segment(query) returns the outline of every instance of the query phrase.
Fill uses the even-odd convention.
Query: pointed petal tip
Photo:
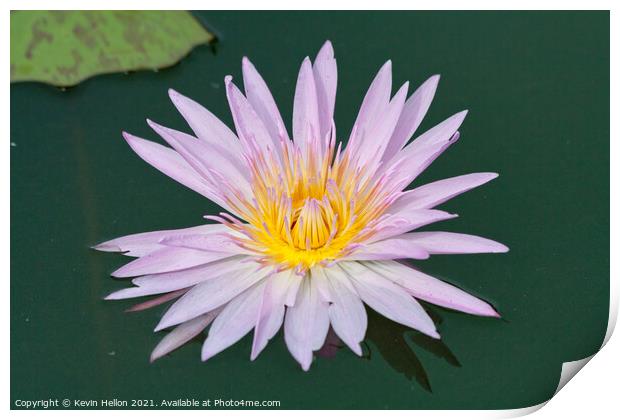
[[[326,40],[321,47],[317,56],[324,56],[329,58],[333,58],[334,57],[334,53],[333,46],[330,40]]]
[[[118,246],[109,242],[104,242],[96,245],[90,246],[90,249],[106,252],[122,252],[122,249]]]
[[[224,79],[225,84],[227,87],[231,84],[232,80],[233,79],[231,75],[226,75]]]
[[[361,357],[363,356],[363,352],[360,344],[358,343],[355,347],[350,349],[358,356]]]

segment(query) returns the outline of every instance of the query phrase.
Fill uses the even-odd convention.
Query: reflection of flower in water
[[[396,371],[403,374],[410,380],[414,379],[425,389],[430,392],[432,391],[429,377],[422,363],[415,352],[421,348],[444,360],[451,365],[457,367],[461,366],[456,357],[442,340],[435,340],[401,324],[394,323],[372,310],[368,310],[368,326],[363,357],[369,359],[374,355],[371,348],[367,341],[371,342],[388,364]],[[339,349],[345,347],[331,328],[322,349],[316,352],[317,356],[325,358],[333,358]],[[424,305],[427,312],[436,324],[442,324],[442,318],[427,305]]]

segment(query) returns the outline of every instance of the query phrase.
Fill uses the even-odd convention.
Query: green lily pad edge
[[[206,29],[188,11],[10,11],[10,77],[12,83],[31,81],[47,83],[59,87],[73,86],[95,75],[142,70],[157,70],[174,65],[188,54],[196,46],[214,42],[217,38]]]

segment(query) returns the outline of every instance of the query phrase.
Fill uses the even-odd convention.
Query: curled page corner
[[[618,308],[618,295],[615,287],[614,282],[610,282],[610,302],[609,315],[606,334],[600,348],[591,355],[582,359],[563,363],[560,377],[557,388],[549,399],[533,406],[520,408],[516,409],[502,410],[497,411],[495,418],[513,418],[525,416],[535,412],[542,408],[599,352],[603,349],[608,342],[614,332],[617,320]]]

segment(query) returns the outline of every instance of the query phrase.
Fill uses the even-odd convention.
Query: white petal
[[[394,321],[415,329],[434,338],[440,338],[438,334],[432,320],[417,301],[404,289],[357,262],[343,262],[339,263],[348,275],[362,300],[372,308],[386,317]]]
[[[247,269],[240,273],[234,275],[224,275],[196,285],[172,305],[164,315],[155,329],[157,331],[188,320],[205,313],[225,304],[262,279],[268,274],[268,268],[258,269],[252,264],[248,264]]]
[[[165,336],[157,345],[151,353],[150,360],[152,362],[160,358],[178,348],[192,339],[202,332],[215,318],[219,313],[219,308],[208,313],[181,324]]]
[[[293,356],[300,364],[303,370],[308,370],[312,362],[313,353],[312,352],[321,348],[325,340],[329,327],[328,304],[321,301],[318,291],[311,280],[306,276],[302,281],[295,306],[287,308],[284,329],[285,337],[285,341],[289,350]]]
[[[422,300],[441,306],[472,314],[484,316],[499,317],[499,315],[490,304],[479,299],[454,286],[399,263],[394,261],[382,261],[384,262],[364,263],[371,269],[385,278],[404,288],[414,296]]]
[[[364,338],[367,327],[367,315],[363,304],[345,273],[337,265],[324,270],[328,280],[333,303],[329,307],[329,316],[332,327],[336,333],[351,349],[355,353],[361,357],[362,351],[360,343]]]
[[[202,360],[205,361],[212,357],[216,354],[237,342],[250,331],[254,327],[259,310],[265,282],[261,281],[236,297],[227,304],[211,326],[208,336],[204,343],[202,350]]]

